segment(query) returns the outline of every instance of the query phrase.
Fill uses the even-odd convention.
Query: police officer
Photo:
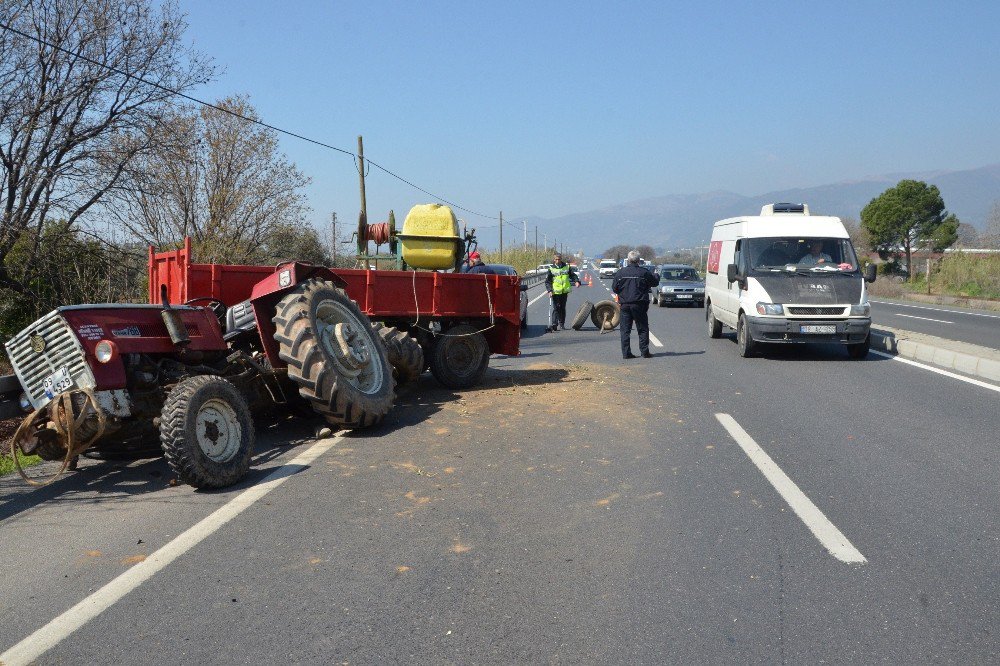
[[[644,358],[652,358],[649,349],[648,310],[649,306],[649,290],[659,283],[659,275],[639,266],[640,254],[634,250],[627,254],[627,265],[616,272],[613,282],[612,290],[617,296],[621,310],[620,323],[621,346],[623,359],[637,358],[631,353],[630,342],[631,329],[634,320],[638,334],[640,354]]]
[[[549,269],[546,279],[546,289],[550,296],[550,327],[545,330],[551,332],[557,330],[560,325],[565,331],[566,303],[574,282],[578,287],[582,284],[579,278],[569,265],[563,262],[561,253],[554,253],[553,264]]]

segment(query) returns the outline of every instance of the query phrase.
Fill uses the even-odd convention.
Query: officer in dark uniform
[[[635,358],[630,349],[630,336],[634,320],[639,339],[639,347],[642,358],[652,358],[649,349],[648,310],[650,302],[648,291],[659,283],[659,275],[639,266],[640,254],[634,250],[627,254],[627,265],[616,272],[613,282],[612,291],[617,295],[621,310],[620,329],[622,354],[625,359]]]

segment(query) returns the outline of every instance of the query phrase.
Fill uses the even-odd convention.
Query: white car
[[[605,279],[612,278],[618,269],[617,263],[613,260],[602,260],[599,265],[599,275],[601,279]]]

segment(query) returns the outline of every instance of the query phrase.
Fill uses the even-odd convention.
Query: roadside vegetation
[[[554,248],[540,248],[536,253],[534,246],[524,247],[505,247],[502,256],[498,249],[479,249],[485,264],[501,264],[513,266],[519,275],[523,276],[528,271],[536,269],[540,264],[551,263]],[[567,256],[563,259],[568,263],[576,261],[576,258]]]

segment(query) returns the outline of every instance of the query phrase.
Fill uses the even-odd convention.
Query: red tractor
[[[80,452],[120,453],[137,447],[157,433],[164,455],[180,480],[202,489],[233,485],[247,473],[254,447],[253,412],[263,407],[310,408],[334,428],[359,429],[377,424],[392,407],[397,383],[412,380],[428,367],[439,382],[450,388],[466,388],[481,381],[491,353],[518,355],[520,286],[518,277],[414,270],[339,270],[297,262],[272,267],[192,264],[189,240],[181,250],[149,254],[149,305],[99,304],[60,307],[39,319],[5,343],[16,376],[0,378],[8,416],[12,402],[28,413],[11,444],[15,453],[36,454],[70,468]]]

